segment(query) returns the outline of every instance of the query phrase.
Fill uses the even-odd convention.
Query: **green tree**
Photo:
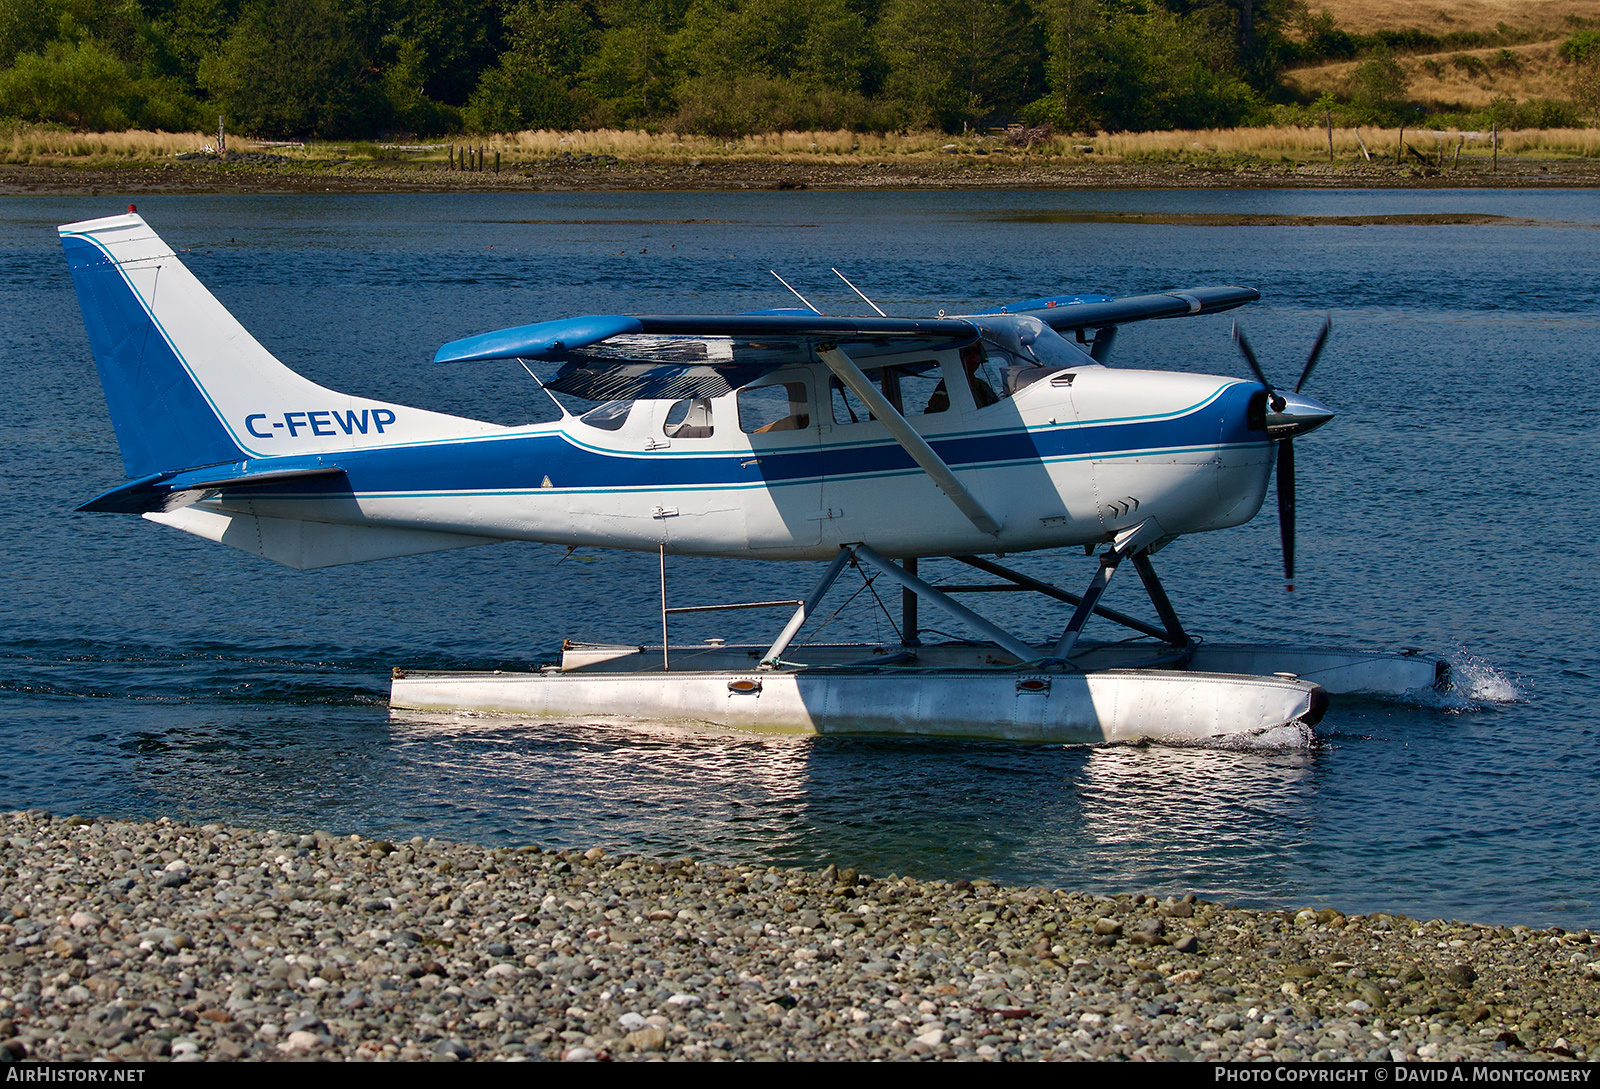
[[[431,103],[442,103],[458,107],[466,105],[481,78],[507,46],[508,28],[514,25],[520,11],[530,5],[524,0],[510,7],[503,20],[497,0],[393,0],[392,15],[385,21],[386,41],[397,57],[402,44],[414,51],[410,59],[420,74],[420,93]]]
[[[122,61],[91,39],[75,44],[59,41],[50,43],[41,53],[24,53],[16,57],[11,67],[0,73],[0,114],[37,122],[57,122],[81,130],[119,130],[128,128],[133,121],[122,105],[132,89],[132,81]]]
[[[671,114],[676,108],[674,91],[678,78],[671,46],[673,36],[682,26],[687,0],[602,0],[597,9],[601,28],[593,51],[585,59],[579,84],[593,96],[593,121],[609,125],[644,124]]]
[[[1234,63],[1234,29],[1220,4],[1184,17],[1138,0],[1055,0],[1044,10],[1050,50],[1048,69],[1051,95],[1029,109],[1030,116],[1072,129],[1142,130],[1225,126],[1241,123],[1260,102]]]
[[[472,95],[466,113],[467,126],[478,131],[517,131],[528,129],[573,127],[581,120],[587,101],[575,86],[584,61],[593,48],[596,30],[584,6],[572,0],[519,0],[511,15],[512,43],[495,66],[485,71]]]
[[[1392,54],[1387,48],[1379,48],[1354,70],[1349,79],[1348,89],[1352,107],[1368,122],[1383,125],[1396,125],[1402,120],[1410,79]]]
[[[931,124],[949,131],[1018,109],[1043,91],[1044,53],[1032,12],[1022,3],[1009,0],[886,0],[877,30],[878,46],[886,61],[885,91],[910,124]]]
[[[1580,109],[1592,115],[1600,113],[1600,31],[1589,30],[1574,34],[1561,44],[1558,55],[1573,67],[1569,79],[1574,101]]]
[[[244,10],[220,51],[206,58],[200,66],[199,83],[218,100],[237,129],[268,136],[345,135],[372,129],[374,105],[383,101],[371,84],[376,69],[355,22],[337,0],[257,0]]]
[[[844,0],[695,0],[674,40],[675,64],[688,77],[761,77],[792,82],[809,90],[858,91],[870,57],[866,23]]]

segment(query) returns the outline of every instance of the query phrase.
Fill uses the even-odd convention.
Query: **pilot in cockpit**
[[[1000,398],[980,372],[986,356],[981,345],[974,343],[962,349],[960,359],[976,407],[980,409],[998,403]],[[925,413],[929,414],[946,411],[949,407],[949,396],[945,382],[941,379],[930,398]]]

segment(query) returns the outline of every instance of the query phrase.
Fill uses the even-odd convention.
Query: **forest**
[[[1358,122],[1393,124],[1406,104],[1396,53],[1511,44],[1517,32],[1351,34],[1291,0],[0,0],[0,122],[52,124],[83,131],[206,129],[223,114],[230,130],[267,138],[406,138],[454,133],[611,127],[725,136],[789,130],[899,131],[1020,124],[1089,133],[1225,127],[1267,122],[1275,110],[1309,107],[1280,78],[1291,65],[1365,57],[1339,107]],[[1591,31],[1574,36],[1580,61],[1600,65],[1600,49],[1585,53]]]

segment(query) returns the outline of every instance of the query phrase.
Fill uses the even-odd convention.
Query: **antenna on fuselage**
[[[836,268],[830,269],[874,310],[880,316],[888,317],[878,306],[855,285]]]
[[[518,357],[517,361],[535,382],[539,389],[549,397],[558,409],[563,419],[571,415],[563,404],[547,389],[543,383],[528,365],[525,359]]]
[[[803,303],[809,309],[815,313],[822,315],[821,311],[802,295],[782,277],[773,270],[769,270],[770,273]]]

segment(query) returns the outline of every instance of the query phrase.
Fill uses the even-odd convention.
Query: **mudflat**
[[[249,158],[142,162],[115,165],[41,164],[0,166],[0,194],[303,193],[316,192],[605,191],[789,189],[930,190],[944,189],[1449,188],[1600,188],[1600,160],[1501,158],[1495,170],[1487,156],[1466,157],[1443,168],[1391,161],[1318,163],[1093,162],[1085,158],[1031,160],[970,155],[913,159],[833,157],[824,161],[769,158],[713,158],[660,162],[577,156],[504,165],[499,172],[449,170],[441,164],[392,164],[365,160],[261,162]]]

